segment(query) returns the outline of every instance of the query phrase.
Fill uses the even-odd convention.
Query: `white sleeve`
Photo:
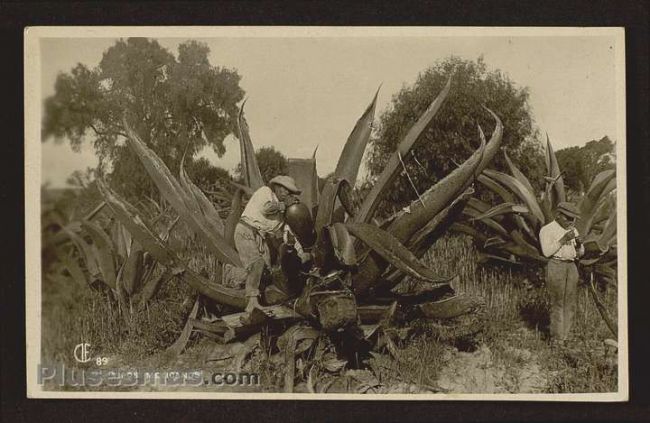
[[[550,257],[554,255],[562,246],[562,245],[559,241],[563,235],[559,236],[552,231],[552,227],[546,226],[540,230],[540,241],[542,252],[545,257]]]

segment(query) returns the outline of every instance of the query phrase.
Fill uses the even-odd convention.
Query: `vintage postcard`
[[[311,399],[626,401],[628,397],[625,74],[624,29],[618,28],[326,27],[34,27],[25,29],[25,113],[27,394],[30,398]]]

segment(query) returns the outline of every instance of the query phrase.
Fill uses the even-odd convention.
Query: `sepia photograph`
[[[31,398],[97,398],[627,401],[628,395],[625,50],[623,28],[355,27],[34,27],[25,29],[25,159],[27,396]]]

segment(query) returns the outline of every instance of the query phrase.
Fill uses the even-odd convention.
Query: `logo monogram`
[[[77,345],[76,344],[73,354],[76,361],[82,363],[87,363],[92,359],[89,357],[90,353],[90,343],[82,343]]]

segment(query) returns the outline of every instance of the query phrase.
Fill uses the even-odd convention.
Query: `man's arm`
[[[550,229],[552,228],[543,228],[540,232],[540,241],[542,252],[545,257],[551,257],[558,252],[561,247],[572,239],[575,235],[572,230],[567,231],[561,235],[557,236],[559,235]]]
[[[262,214],[266,217],[270,217],[279,213],[283,213],[285,210],[285,204],[278,201],[270,200],[265,203],[262,207]]]

